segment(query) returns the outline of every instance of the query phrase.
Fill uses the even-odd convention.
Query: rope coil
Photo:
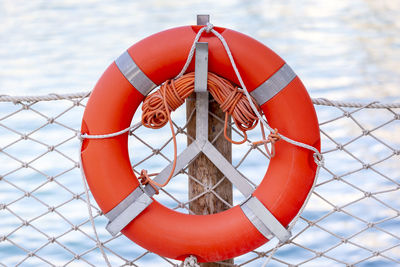
[[[163,187],[168,184],[174,173],[177,159],[176,136],[172,124],[170,116],[170,112],[175,110],[184,103],[185,99],[194,91],[195,72],[192,72],[164,82],[158,90],[147,96],[143,102],[142,109],[142,123],[145,127],[153,129],[158,129],[165,126],[169,121],[174,144],[174,154],[173,167],[168,178],[164,184],[160,184],[150,179],[150,176],[154,176],[158,174],[148,174],[147,170],[142,170],[139,179],[143,185],[149,184],[158,192],[157,187]],[[248,99],[239,88],[227,80],[209,71],[207,81],[207,87],[214,99],[219,103],[222,110],[225,114],[224,131],[224,135],[225,139],[234,144],[242,144],[247,141],[247,131],[254,129],[257,126],[259,119],[254,112]],[[275,154],[274,143],[280,139],[276,130],[272,138],[271,133],[266,139],[263,127],[261,124],[263,139],[259,144],[263,143],[268,155],[272,158]],[[236,126],[244,135],[243,141],[233,141],[227,134],[228,123],[229,115],[231,115]],[[254,105],[259,109],[257,104],[253,98],[250,98]],[[271,153],[266,144],[271,143]]]
[[[225,120],[225,138],[236,144],[243,144],[247,139],[246,131],[254,129],[258,123],[258,118],[251,108],[249,102],[241,90],[225,79],[209,71],[208,76],[208,89],[214,98],[220,105],[222,111],[226,113]],[[173,111],[183,104],[185,100],[194,90],[194,85],[195,73],[191,72],[180,77],[175,80],[169,80],[162,84],[160,89],[146,97],[142,106],[142,123],[146,128],[158,129],[164,126],[168,121],[168,117],[165,111]],[[238,129],[243,132],[245,137],[242,141],[238,142],[230,140],[226,135],[226,131],[229,115],[232,115],[233,120]],[[254,99],[251,100],[257,105]],[[164,103],[164,98],[166,101],[166,106]]]

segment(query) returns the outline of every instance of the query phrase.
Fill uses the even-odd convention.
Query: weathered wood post
[[[220,212],[230,208],[214,194],[210,191],[211,189],[222,199],[227,203],[232,204],[232,183],[226,179],[219,183],[224,176],[218,169],[202,152],[189,166],[189,175],[195,177],[199,182],[189,179],[189,199],[192,199],[201,194],[207,191],[204,195],[190,202],[189,206],[190,210],[199,215],[211,214]],[[216,101],[212,101],[213,99],[209,93],[193,93],[186,101],[186,111],[188,120],[193,110],[206,109],[209,115],[204,118],[200,118],[196,115],[196,111],[187,128],[188,136],[196,137],[196,124],[201,123],[201,119],[208,120],[208,124],[202,130],[208,132],[208,139],[217,149],[230,163],[232,159],[232,147],[230,143],[225,140],[224,135],[219,133],[223,130],[224,114]],[[208,88],[206,84],[197,84],[206,82],[207,67],[205,69],[199,64],[208,64],[208,57],[204,63],[204,54],[197,53],[196,48],[196,71],[195,86]],[[197,20],[197,25],[205,25],[209,20],[209,15],[198,15]],[[227,266],[218,263],[202,263],[201,267],[218,267]],[[227,131],[228,136],[232,136],[230,126]],[[224,262],[233,263],[233,258]],[[193,141],[188,137],[188,145]],[[197,131],[202,128],[197,126]],[[217,183],[219,185],[214,188]],[[201,114],[208,114],[206,112]]]

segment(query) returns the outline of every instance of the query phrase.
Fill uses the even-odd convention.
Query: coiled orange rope
[[[176,139],[175,134],[170,116],[170,112],[175,110],[184,103],[185,99],[194,91],[194,84],[195,74],[192,72],[174,80],[168,80],[161,85],[160,89],[146,97],[142,106],[142,124],[146,127],[154,129],[159,129],[169,122],[173,138],[174,146],[174,156],[173,167],[167,180],[164,184],[160,184],[150,179],[149,176],[153,176],[157,174],[147,174],[147,170],[142,170],[141,174],[139,178],[143,184],[150,183],[153,188],[158,192],[157,187],[164,187],[171,179],[175,170],[177,153]],[[210,72],[208,74],[208,89],[211,94],[218,103],[225,114],[224,135],[229,142],[236,144],[242,144],[247,141],[247,131],[255,128],[258,123],[258,118],[252,109],[248,100],[241,90],[225,79]],[[274,143],[280,139],[277,130],[266,138],[263,127],[261,125],[263,140],[252,143],[255,145],[263,144],[269,156],[273,157],[275,153]],[[242,141],[235,141],[227,136],[228,119],[230,114],[236,126],[243,133],[244,137]],[[271,151],[270,153],[266,143],[271,143]],[[254,104],[258,107],[257,103],[252,99]]]

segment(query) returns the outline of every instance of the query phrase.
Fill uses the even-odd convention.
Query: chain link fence
[[[293,235],[289,242],[279,247],[273,254],[267,266],[397,266],[400,262],[400,134],[400,105],[369,104],[338,102],[322,99],[313,99],[320,122],[323,152],[325,163],[318,178],[317,184],[308,204],[292,231]],[[18,97],[0,96],[0,266],[105,266],[88,215],[88,208],[79,167],[79,129],[88,93],[69,95],[52,95],[36,97]],[[96,227],[105,252],[112,266],[180,266],[180,262],[158,256],[136,245],[120,234],[113,238],[105,229],[106,220],[92,198],[90,202],[94,214]],[[138,174],[142,168],[156,173],[170,163],[173,155],[172,142],[168,127],[156,131],[139,127],[130,133],[129,146],[133,169]],[[216,188],[221,184],[203,185],[207,190],[192,198],[188,199],[188,179],[197,180],[185,169],[155,197],[163,204],[180,212],[189,213],[189,203],[208,194],[214,195],[227,207],[232,206],[218,196]],[[268,158],[261,148],[247,144],[233,147],[232,164],[255,185],[259,183],[268,166]],[[256,250],[235,259],[233,266],[262,266],[273,251],[277,242],[273,240]],[[173,116],[178,143],[179,153],[185,148],[188,136],[185,113],[182,107]],[[233,206],[244,200],[235,188]],[[249,141],[259,140],[260,136],[256,130],[249,134]],[[233,128],[233,138],[240,139],[240,133]],[[136,114],[132,122],[138,122],[140,114]]]

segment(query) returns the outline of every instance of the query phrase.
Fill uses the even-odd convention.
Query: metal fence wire
[[[143,249],[120,234],[113,238],[105,229],[106,220],[92,198],[90,203],[94,214],[96,227],[102,244],[97,243],[88,215],[87,203],[79,167],[79,134],[81,119],[87,100],[88,92],[68,95],[52,95],[33,97],[20,97],[0,96],[0,266],[105,266],[99,246],[102,245],[112,266],[180,266],[180,262],[161,257]],[[322,141],[322,150],[325,160],[310,200],[292,231],[293,237],[275,251],[267,266],[397,266],[400,262],[400,105],[350,103],[313,98],[320,124]],[[129,148],[133,169],[138,174],[142,168],[157,172],[164,168],[171,160],[173,153],[170,134],[167,128],[155,131],[140,127],[130,133]],[[207,190],[192,199],[188,199],[188,179],[197,180],[184,169],[155,198],[170,208],[187,213],[189,202],[209,194],[214,195],[229,207],[217,193],[218,184],[207,186]],[[259,147],[244,145],[233,147],[232,164],[256,186],[262,178],[259,174],[264,173],[268,166],[268,157]],[[234,259],[234,264],[223,263],[229,266],[263,266],[277,243],[273,240],[256,250]],[[185,113],[182,106],[173,116],[180,152],[186,147],[187,134]],[[239,192],[234,189],[234,206],[243,200]],[[258,140],[259,134],[254,130],[249,136],[249,140]],[[240,138],[240,133],[233,128],[233,137]],[[133,122],[139,121],[139,117],[135,115]]]

